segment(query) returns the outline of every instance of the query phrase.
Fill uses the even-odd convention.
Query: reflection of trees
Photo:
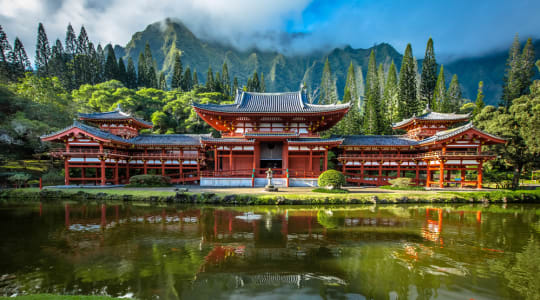
[[[526,299],[540,299],[540,282],[539,278],[540,270],[540,242],[539,242],[533,238],[530,238],[522,251],[515,254],[507,256],[507,258],[503,260],[494,261],[491,268],[493,271],[504,274],[504,277],[509,281],[508,286],[517,291]]]
[[[321,225],[327,229],[333,229],[338,227],[338,218],[333,217],[333,215],[331,211],[318,210],[317,215],[317,219],[320,225]]]

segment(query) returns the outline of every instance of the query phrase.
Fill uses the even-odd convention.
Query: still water
[[[0,206],[0,295],[43,293],[123,296],[141,299],[320,299],[540,299],[540,205],[479,206],[467,205],[443,206],[415,206],[283,207],[246,207],[142,206],[126,204],[33,203],[20,205],[6,204]]]

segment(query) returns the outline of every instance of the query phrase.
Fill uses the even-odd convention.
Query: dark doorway
[[[260,168],[282,168],[282,156],[283,142],[260,142]]]

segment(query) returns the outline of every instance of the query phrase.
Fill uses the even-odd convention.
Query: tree
[[[454,74],[451,81],[448,89],[447,92],[446,98],[448,102],[448,104],[444,111],[447,112],[451,113],[453,112],[457,112],[462,104],[462,93],[460,85],[458,79],[458,75]]]
[[[122,58],[121,57],[118,61],[118,75],[117,80],[121,81],[126,87],[127,85],[127,73],[126,68],[124,62]]]
[[[475,107],[473,111],[473,115],[475,116],[482,111],[482,110],[485,106],[485,104],[483,100],[485,96],[484,97],[483,88],[483,81],[480,81],[478,85],[477,97],[476,98],[475,103]]]
[[[158,88],[165,91],[167,90],[167,84],[164,72],[160,72],[158,82]]]
[[[182,64],[180,54],[181,53],[177,52],[176,51],[174,59],[173,72],[171,82],[171,89],[176,89],[180,88],[181,90],[182,80],[183,67]]]
[[[239,87],[238,85],[238,81],[237,77],[234,77],[233,82],[233,93],[236,94]]]
[[[228,63],[224,62],[222,67],[222,71],[221,75],[222,77],[221,82],[225,96],[228,97],[231,95],[231,86],[230,77],[227,64]]]
[[[14,80],[18,78],[23,77],[25,72],[31,69],[31,65],[23,45],[21,41],[16,37],[12,51],[8,54],[8,62],[11,67],[12,71],[12,79]]]
[[[377,72],[379,87],[379,95],[381,99],[384,93],[384,90],[386,79],[384,68],[382,63],[380,63],[378,67]]]
[[[266,86],[265,87],[265,82],[264,73],[261,73],[260,84],[259,91],[261,92],[265,92]]]
[[[65,46],[65,51],[66,53],[69,57],[69,59],[72,59],[75,54],[77,45],[76,36],[73,28],[71,24],[68,24],[66,33]]]
[[[419,104],[417,99],[416,86],[416,74],[414,70],[414,60],[412,52],[412,48],[410,44],[408,44],[403,57],[399,76],[398,103],[398,118],[403,119],[411,117],[419,111]]]
[[[358,93],[356,83],[356,76],[354,68],[352,61],[351,62],[347,72],[345,85],[344,94],[342,102],[345,103],[352,102],[352,106],[357,106],[358,97]]]
[[[192,85],[195,86],[199,85],[198,78],[198,76],[196,71],[194,68],[193,75]]]
[[[12,50],[12,49],[6,34],[3,30],[2,26],[0,24],[0,79],[9,79],[10,75],[10,67],[8,63],[8,58],[9,54]]]
[[[446,86],[444,72],[444,65],[441,65],[435,88],[433,95],[432,105],[431,107],[434,111],[445,112],[449,109],[449,106],[446,95]]]
[[[215,74],[213,83],[214,83],[213,91],[221,93],[223,90],[221,79],[221,75],[220,75],[219,71]]]
[[[145,87],[148,85],[148,81],[146,76],[147,72],[146,67],[145,60],[143,52],[139,53],[138,61],[138,65],[137,72],[138,70],[137,79],[137,83],[138,87]]]
[[[111,44],[109,44],[105,47],[105,51],[107,54],[107,56],[104,69],[104,77],[105,81],[108,81],[114,79],[119,80],[121,81],[119,77],[119,69],[117,61],[114,50]]]
[[[158,88],[158,81],[156,68],[156,64],[153,58],[150,47],[149,43],[147,42],[145,46],[144,55],[145,73],[146,87],[153,88]]]
[[[529,88],[532,83],[532,79],[534,75],[535,53],[531,38],[529,38],[524,46],[523,51],[521,57],[521,64],[522,66],[520,80],[521,85],[520,88],[520,96],[524,95],[529,93]]]
[[[128,57],[128,63],[126,73],[126,87],[127,87],[131,89],[135,89],[137,86],[137,76],[133,60],[131,57]]]
[[[320,88],[321,86],[321,92],[318,103],[321,104],[335,104],[338,100],[335,77],[334,79],[331,69],[328,58],[326,58],[325,64],[324,64]]]
[[[364,134],[381,134],[383,124],[381,118],[381,107],[380,102],[381,98],[380,95],[379,80],[375,58],[375,54],[373,49],[370,54],[366,79],[366,99],[364,110],[364,115],[363,126]]]
[[[76,54],[85,54],[85,55],[89,53],[88,48],[89,50],[89,46],[88,46],[90,42],[86,31],[84,26],[82,26],[76,43]]]
[[[396,67],[393,61],[390,65],[384,91],[383,99],[382,104],[383,102],[383,109],[386,113],[388,122],[390,123],[398,121],[397,116],[398,118],[398,91],[397,72]]]
[[[247,89],[247,91],[252,92],[260,92],[261,90],[261,85],[257,71],[256,71],[252,74],[254,75],[250,78],[248,78]]]
[[[36,50],[35,65],[37,73],[40,76],[45,77],[49,76],[49,62],[51,55],[51,51],[46,33],[42,23],[39,23],[38,28],[37,41],[36,46]]]
[[[214,91],[214,83],[213,72],[211,67],[210,65],[207,72],[206,85],[206,89],[209,91]]]
[[[49,75],[60,79],[62,83],[66,86],[65,76],[67,71],[66,64],[66,57],[63,46],[60,40],[58,38],[51,50],[51,57],[49,63]]]
[[[190,67],[187,67],[182,77],[181,85],[181,89],[184,91],[190,91],[193,87],[191,69],[190,71]]]
[[[357,101],[359,109],[363,109],[364,105],[363,101],[365,96],[365,86],[362,67],[358,65],[355,69],[355,77],[356,75],[355,81],[357,92],[358,97]]]
[[[434,99],[434,93],[436,86],[437,79],[436,76],[437,65],[435,55],[432,38],[430,37],[427,43],[424,60],[422,62],[422,70],[420,82],[420,105],[425,107],[428,102],[432,108],[435,108],[436,106]]]
[[[506,65],[503,87],[503,93],[500,105],[508,109],[511,106],[512,100],[528,93],[528,90],[534,74],[534,69],[533,71],[535,57],[534,50],[531,39],[528,39],[523,49],[523,53],[520,53],[519,35],[516,34],[514,41],[510,49]]]

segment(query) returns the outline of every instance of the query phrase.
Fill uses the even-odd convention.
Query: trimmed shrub
[[[324,193],[341,194],[345,194],[349,192],[348,190],[342,189],[335,189],[319,188],[315,188],[317,189],[313,189],[312,192]]]
[[[17,173],[7,178],[9,181],[15,184],[17,188],[18,188],[24,185],[31,177],[31,175],[26,173]]]
[[[169,177],[158,175],[135,175],[137,176],[132,176],[129,181],[128,187],[166,187],[171,186],[170,179]]]
[[[327,170],[320,175],[318,179],[318,183],[319,187],[325,187],[328,189],[340,189],[346,182],[345,176],[340,172],[335,170]]]
[[[404,177],[401,177],[397,178],[389,180],[389,184],[390,183],[392,187],[399,188],[408,188],[411,184],[412,181],[411,178]]]

